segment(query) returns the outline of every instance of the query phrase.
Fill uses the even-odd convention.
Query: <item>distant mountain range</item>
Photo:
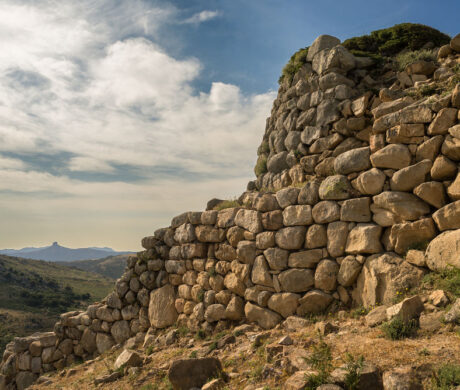
[[[27,247],[19,250],[9,249],[0,250],[0,254],[37,260],[43,260],[55,262],[69,262],[79,260],[85,260],[107,258],[105,257],[112,256],[130,254],[134,252],[119,252],[107,247],[94,247],[73,249],[61,246],[55,241],[51,246],[37,248],[33,247]]]

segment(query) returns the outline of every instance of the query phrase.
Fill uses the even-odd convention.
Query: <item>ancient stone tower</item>
[[[449,265],[460,267],[460,123],[460,36],[438,50],[437,61],[417,60],[399,72],[391,61],[379,65],[374,58],[355,56],[334,37],[320,36],[311,45],[298,68],[284,76],[259,148],[256,169],[257,178],[240,197],[237,207],[224,208],[223,202],[213,210],[184,213],[173,218],[170,226],[156,231],[142,240],[143,251],[129,260],[126,271],[116,284],[113,292],[102,302],[91,305],[86,311],[63,313],[53,332],[17,339],[8,346],[0,366],[0,389],[23,389],[42,373],[69,365],[78,357],[85,359],[101,353],[150,327],[163,328],[180,322],[192,329],[209,330],[227,323],[255,322],[264,328],[272,328],[288,316],[331,311],[354,305],[370,306],[391,301],[397,292],[417,285],[426,272],[442,269]]]

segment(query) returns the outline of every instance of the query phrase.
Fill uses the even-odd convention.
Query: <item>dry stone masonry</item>
[[[233,323],[253,322],[266,329],[274,327],[290,315],[302,316],[358,305],[370,306],[390,303],[398,292],[417,285],[428,270],[440,270],[450,265],[460,267],[460,122],[460,83],[450,92],[417,100],[410,93],[431,82],[454,77],[452,69],[459,62],[458,36],[449,49],[441,48],[437,65],[420,61],[411,65],[403,72],[394,72],[388,66],[373,74],[373,59],[353,56],[335,37],[319,36],[308,50],[307,62],[291,79],[283,81],[273,107],[259,151],[257,178],[240,198],[241,207],[184,213],[173,218],[169,227],[158,230],[142,240],[143,251],[129,259],[127,269],[105,301],[88,306],[87,311],[63,313],[53,332],[16,339],[7,346],[0,367],[0,389],[25,389],[41,374],[103,353],[150,328],[162,328],[181,323],[193,330],[221,328]]]

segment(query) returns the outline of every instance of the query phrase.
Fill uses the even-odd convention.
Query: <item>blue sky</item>
[[[65,246],[111,246],[117,249],[139,249],[140,238],[169,223],[172,216],[186,210],[201,210],[209,198],[238,196],[253,177],[252,168],[274,97],[281,68],[298,48],[308,46],[319,34],[329,34],[344,39],[403,22],[428,24],[450,35],[458,33],[459,1],[407,1],[403,2],[335,1],[215,0],[205,1],[101,0],[95,1],[3,0],[0,8],[0,148],[0,248],[15,248],[32,245],[45,245],[57,240]]]
[[[170,44],[167,38],[171,31],[165,31],[164,39],[169,50],[179,56],[197,56],[209,71],[197,83],[198,88],[206,88],[216,78],[224,82],[240,85],[243,90],[251,92],[263,92],[270,88],[277,88],[277,80],[281,69],[293,52],[302,47],[308,46],[320,33],[326,33],[344,40],[351,37],[366,34],[373,30],[389,27],[395,24],[408,22],[427,24],[449,35],[456,35],[459,29],[458,14],[460,10],[460,3],[456,1],[371,1],[354,0],[348,1],[324,0],[320,1],[290,0],[245,0],[217,1],[186,0],[172,2],[185,13],[193,14],[205,9],[218,11],[220,16],[192,28],[188,25],[173,28],[175,37]],[[182,44],[177,45],[177,36]]]

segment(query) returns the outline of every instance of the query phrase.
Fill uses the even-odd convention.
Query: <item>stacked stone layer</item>
[[[129,259],[126,271],[103,302],[90,305],[86,311],[64,313],[52,332],[18,339],[8,345],[0,365],[0,389],[24,389],[43,373],[69,365],[78,358],[89,359],[151,328],[162,328],[181,323],[193,330],[208,330],[233,323],[254,322],[264,328],[272,328],[290,315],[303,316],[356,305],[369,306],[391,302],[397,292],[416,286],[427,270],[439,270],[451,265],[460,267],[460,176],[459,172],[460,152],[460,84],[449,94],[416,101],[400,92],[407,86],[426,81],[426,75],[449,74],[449,67],[428,70],[420,65],[398,74],[391,88],[384,87],[393,77],[386,75],[376,82],[365,69],[373,64],[369,59],[356,58],[330,37],[321,36],[309,50],[310,61],[293,79],[282,86],[267,124],[259,159],[266,159],[268,171],[259,177],[240,198],[242,207],[184,213],[172,219],[171,225],[142,240],[144,251]],[[372,88],[381,88],[378,97],[368,90]],[[414,250],[429,243],[427,251]],[[459,56],[451,53],[451,60],[458,61]]]

